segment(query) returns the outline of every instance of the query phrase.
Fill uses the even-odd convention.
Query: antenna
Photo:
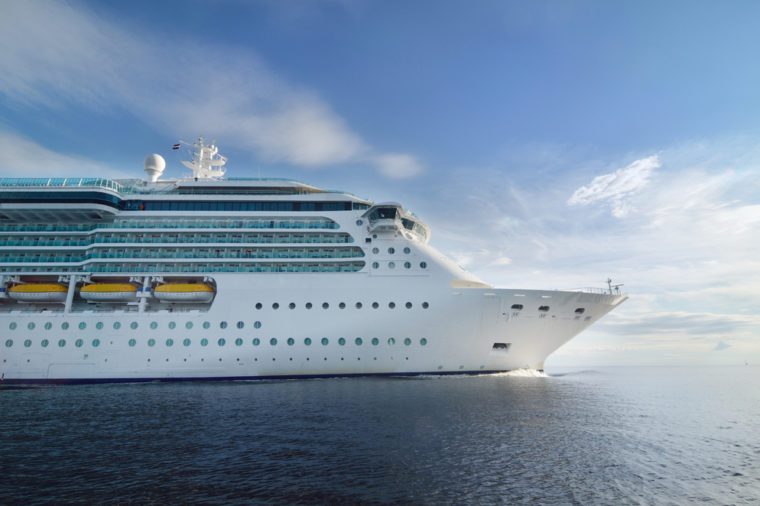
[[[613,293],[618,294],[620,294],[620,287],[624,286],[625,285],[621,283],[619,284],[613,284],[611,278],[608,278],[607,281],[609,292],[612,296]]]
[[[182,161],[183,164],[192,171],[192,177],[195,179],[218,179],[223,177],[225,173],[223,166],[227,163],[227,158],[218,153],[218,148],[214,143],[208,144],[205,143],[203,137],[199,137],[198,141],[193,144],[195,150],[192,161]]]

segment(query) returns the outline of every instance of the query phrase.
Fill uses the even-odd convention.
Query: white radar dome
[[[147,156],[144,162],[144,169],[147,175],[150,182],[156,182],[163,172],[165,168],[166,164],[165,159],[161,156],[157,154],[152,154]]]

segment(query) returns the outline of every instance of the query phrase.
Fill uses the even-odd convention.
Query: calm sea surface
[[[401,503],[688,504],[693,503],[760,504],[760,367],[740,366],[704,368],[602,368],[591,370],[549,370],[549,377],[483,376],[245,382],[71,386],[0,390],[0,504],[124,502],[140,503]]]

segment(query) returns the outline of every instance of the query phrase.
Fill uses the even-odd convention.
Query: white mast
[[[183,164],[192,171],[193,178],[198,179],[218,179],[223,177],[225,173],[223,166],[227,163],[227,158],[218,154],[218,147],[213,144],[205,144],[203,137],[199,137],[198,141],[194,144],[195,150],[192,161],[182,161]]]

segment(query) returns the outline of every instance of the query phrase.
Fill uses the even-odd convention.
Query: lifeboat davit
[[[211,285],[203,283],[165,283],[159,285],[154,288],[153,294],[155,298],[161,301],[168,302],[208,303],[214,298],[214,290]]]
[[[25,283],[12,286],[8,291],[8,296],[13,299],[24,302],[65,302],[67,295],[67,288],[65,285],[56,283]]]
[[[126,302],[136,300],[137,288],[134,284],[128,283],[94,283],[83,286],[80,290],[80,296],[85,300],[98,302],[102,301],[111,302]]]

